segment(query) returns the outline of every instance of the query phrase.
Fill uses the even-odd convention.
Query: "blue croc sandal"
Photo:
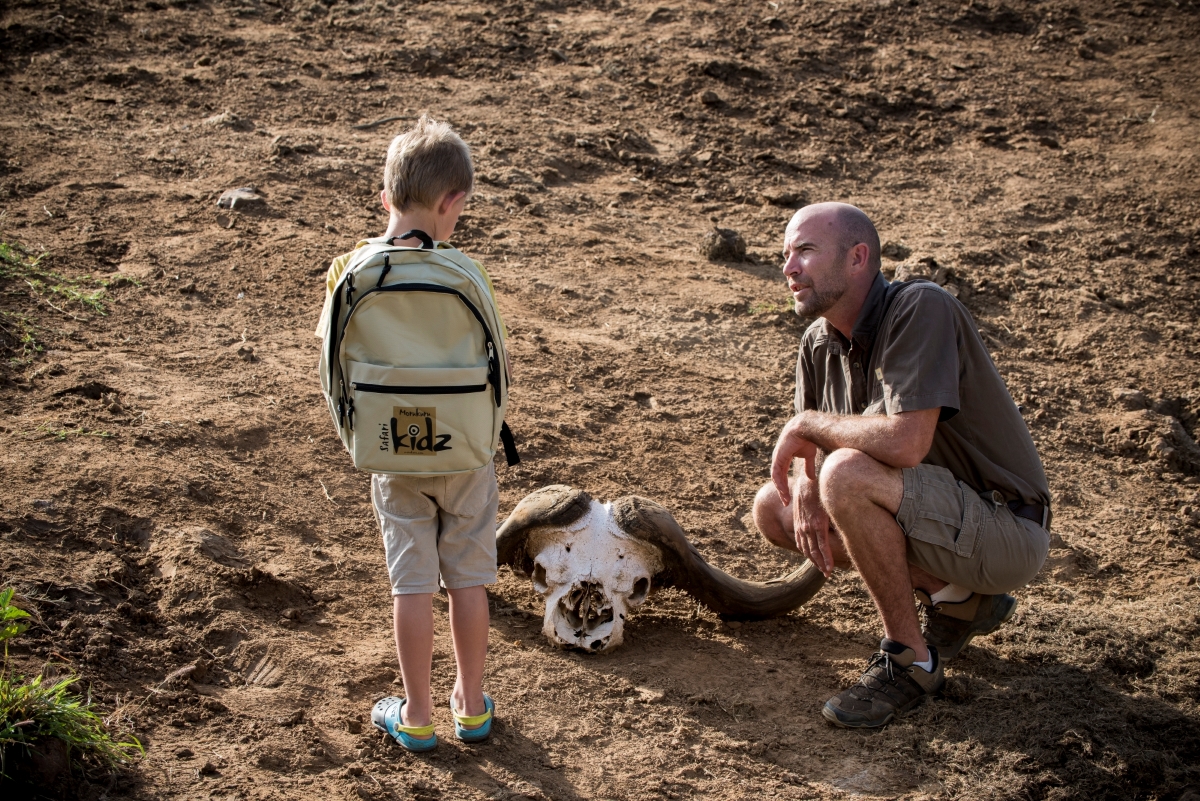
[[[494,718],[495,704],[491,696],[484,693],[485,711],[482,715],[472,716],[460,715],[454,708],[453,696],[450,700],[450,706],[455,722],[455,735],[461,741],[467,743],[477,743],[485,741],[490,737]]]
[[[416,753],[431,751],[437,746],[437,739],[434,733],[435,727],[432,723],[426,726],[413,727],[403,725],[402,709],[407,700],[399,697],[385,697],[377,702],[372,709],[371,718],[374,726],[390,735],[406,750]]]

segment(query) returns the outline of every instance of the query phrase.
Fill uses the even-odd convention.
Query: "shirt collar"
[[[869,353],[874,342],[884,312],[885,298],[889,283],[881,273],[877,273],[852,330],[851,347],[856,346]]]

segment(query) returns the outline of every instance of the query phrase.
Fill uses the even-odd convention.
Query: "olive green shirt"
[[[797,366],[796,409],[839,414],[881,415],[935,408],[942,409],[930,451],[922,462],[944,467],[976,491],[998,490],[1006,500],[1049,506],[1050,496],[1046,475],[1028,429],[993,362],[966,307],[937,284],[920,280],[894,287],[890,304],[885,303],[891,285],[879,274],[873,284],[848,340],[823,317],[811,324],[803,335]]]

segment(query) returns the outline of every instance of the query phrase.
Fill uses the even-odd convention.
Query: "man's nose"
[[[783,273],[786,277],[790,277],[795,274],[801,271],[799,258],[797,253],[793,252],[787,256],[783,265]]]

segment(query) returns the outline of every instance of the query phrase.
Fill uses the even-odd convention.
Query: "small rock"
[[[88,641],[88,647],[105,647],[111,645],[112,637],[111,633],[105,632],[98,632],[91,637]]]
[[[711,163],[714,157],[714,153],[711,151],[703,151],[696,154],[694,157],[697,162],[702,165],[707,165]]]
[[[1023,248],[1032,252],[1044,252],[1046,248],[1045,244],[1035,238],[1026,235],[1018,238],[1018,245]]]
[[[237,117],[228,111],[224,111],[204,119],[201,123],[206,126],[215,126],[230,125],[236,121]]]
[[[713,107],[721,105],[723,101],[713,90],[706,90],[699,97],[701,103],[707,106]]]
[[[362,730],[362,723],[357,720],[348,720],[346,723],[346,729],[349,734],[360,734]]]
[[[1130,411],[1135,411],[1145,409],[1150,406],[1150,401],[1144,393],[1138,390],[1126,388],[1118,388],[1113,391],[1112,396],[1114,400],[1123,408]]]
[[[186,747],[177,748],[174,754],[177,759],[185,759],[190,758],[195,754],[192,750]]]
[[[893,261],[903,261],[907,259],[911,256],[913,250],[903,244],[890,241],[883,244],[881,251],[881,255]]]
[[[638,701],[645,703],[658,703],[663,701],[666,696],[666,692],[662,690],[643,686],[639,686],[635,688],[638,694]]]
[[[1183,409],[1183,404],[1181,398],[1166,398],[1164,397],[1154,402],[1152,409],[1157,413],[1177,418],[1181,417]]]
[[[195,60],[195,65],[199,67],[207,67],[213,65],[213,59],[208,55],[204,55]]]
[[[701,244],[701,251],[709,261],[717,262],[722,261],[744,261],[746,254],[746,243],[742,235],[733,229],[715,228],[706,234]]]
[[[284,157],[291,155],[294,151],[293,147],[287,144],[283,135],[277,135],[271,140],[269,151],[270,155]]]
[[[254,350],[253,346],[247,345],[243,345],[238,348],[237,355],[243,360],[249,362],[255,361]]]
[[[204,709],[215,714],[222,714],[228,712],[228,708],[223,703],[216,699],[210,697],[202,699],[201,705]]]
[[[790,191],[782,191],[776,192],[768,191],[763,194],[763,200],[770,205],[786,208],[797,208],[805,204],[806,200],[802,193]]]
[[[208,776],[218,774],[218,769],[211,761],[207,761],[199,770],[199,774]]]
[[[298,709],[288,716],[277,720],[277,725],[285,727],[290,727],[298,725],[304,721],[305,715],[305,711],[302,709]]]
[[[202,125],[209,127],[222,127],[241,132],[246,132],[254,130],[254,125],[251,120],[240,118],[235,115],[227,110],[209,117],[202,121]]]
[[[265,205],[265,198],[258,194],[254,187],[242,187],[228,190],[221,195],[217,202],[218,208],[241,209]]]

